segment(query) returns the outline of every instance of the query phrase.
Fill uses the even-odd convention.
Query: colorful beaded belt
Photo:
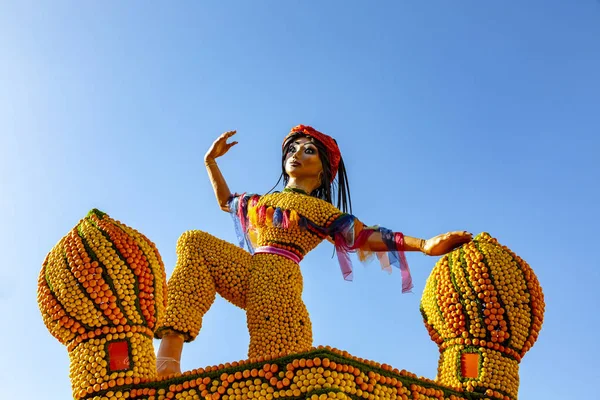
[[[291,251],[271,246],[262,246],[258,247],[254,250],[254,254],[275,254],[289,259],[294,262],[298,264],[303,259],[301,257]]]

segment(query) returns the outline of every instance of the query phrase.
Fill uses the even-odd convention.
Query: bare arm
[[[227,203],[231,193],[225,180],[218,166],[214,160],[205,159],[206,168],[218,203],[220,208],[224,211],[228,212],[229,211]]]
[[[375,232],[370,235],[363,247],[364,250],[366,250],[378,252],[387,251],[389,250],[383,240],[380,232]],[[426,241],[423,239],[416,238],[408,236],[404,236],[404,251],[423,251],[423,248]]]
[[[220,208],[224,211],[228,212],[228,200],[231,195],[229,188],[215,160],[226,153],[226,152],[238,142],[227,143],[227,139],[234,135],[237,131],[230,131],[223,134],[216,140],[208,151],[205,156],[205,163],[211,184],[212,184],[215,195]]]
[[[466,243],[472,240],[472,234],[465,231],[456,231],[439,235],[427,240],[412,237],[408,236],[404,236],[404,251],[420,251],[428,255],[437,256],[445,254]],[[381,233],[377,232],[371,234],[363,246],[363,250],[376,251],[387,251],[389,250],[383,240]]]

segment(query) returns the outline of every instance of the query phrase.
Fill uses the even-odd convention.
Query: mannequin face
[[[318,149],[313,142],[313,139],[306,137],[299,137],[292,142],[286,150],[287,150],[285,157],[285,172],[290,178],[301,179],[314,179],[318,182],[320,179],[320,175],[323,171],[323,166],[320,158]]]

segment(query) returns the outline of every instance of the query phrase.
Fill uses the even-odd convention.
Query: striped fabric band
[[[259,253],[268,254],[274,254],[282,256],[289,259],[298,264],[303,259],[296,254],[290,251],[283,249],[271,246],[261,246],[254,249],[254,254],[261,254]]]

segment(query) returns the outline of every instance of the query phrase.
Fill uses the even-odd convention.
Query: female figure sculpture
[[[248,251],[199,230],[189,231],[180,236],[177,246],[177,264],[168,284],[168,302],[166,315],[155,335],[162,339],[157,360],[158,374],[163,375],[180,372],[179,362],[184,342],[192,341],[199,333],[203,316],[211,306],[217,293],[246,312],[250,336],[249,357],[287,352],[294,353],[309,350],[312,345],[311,322],[301,297],[303,287],[299,261],[325,238],[334,243],[344,278],[351,281],[352,271],[347,252],[357,251],[362,260],[370,253],[378,253],[383,263],[396,265],[401,269],[404,293],[413,287],[403,251],[420,251],[428,255],[442,255],[471,240],[471,234],[464,231],[451,232],[426,240],[411,237],[379,227],[368,227],[347,211],[351,211],[349,188],[341,153],[334,139],[308,126],[298,125],[284,138],[282,162],[283,191],[260,196],[251,194],[232,194],[215,161],[238,142],[226,143],[236,132],[226,132],[217,139],[205,155],[205,163],[220,208],[233,214],[240,243],[248,246]],[[338,177],[337,207],[332,204],[332,182]]]

